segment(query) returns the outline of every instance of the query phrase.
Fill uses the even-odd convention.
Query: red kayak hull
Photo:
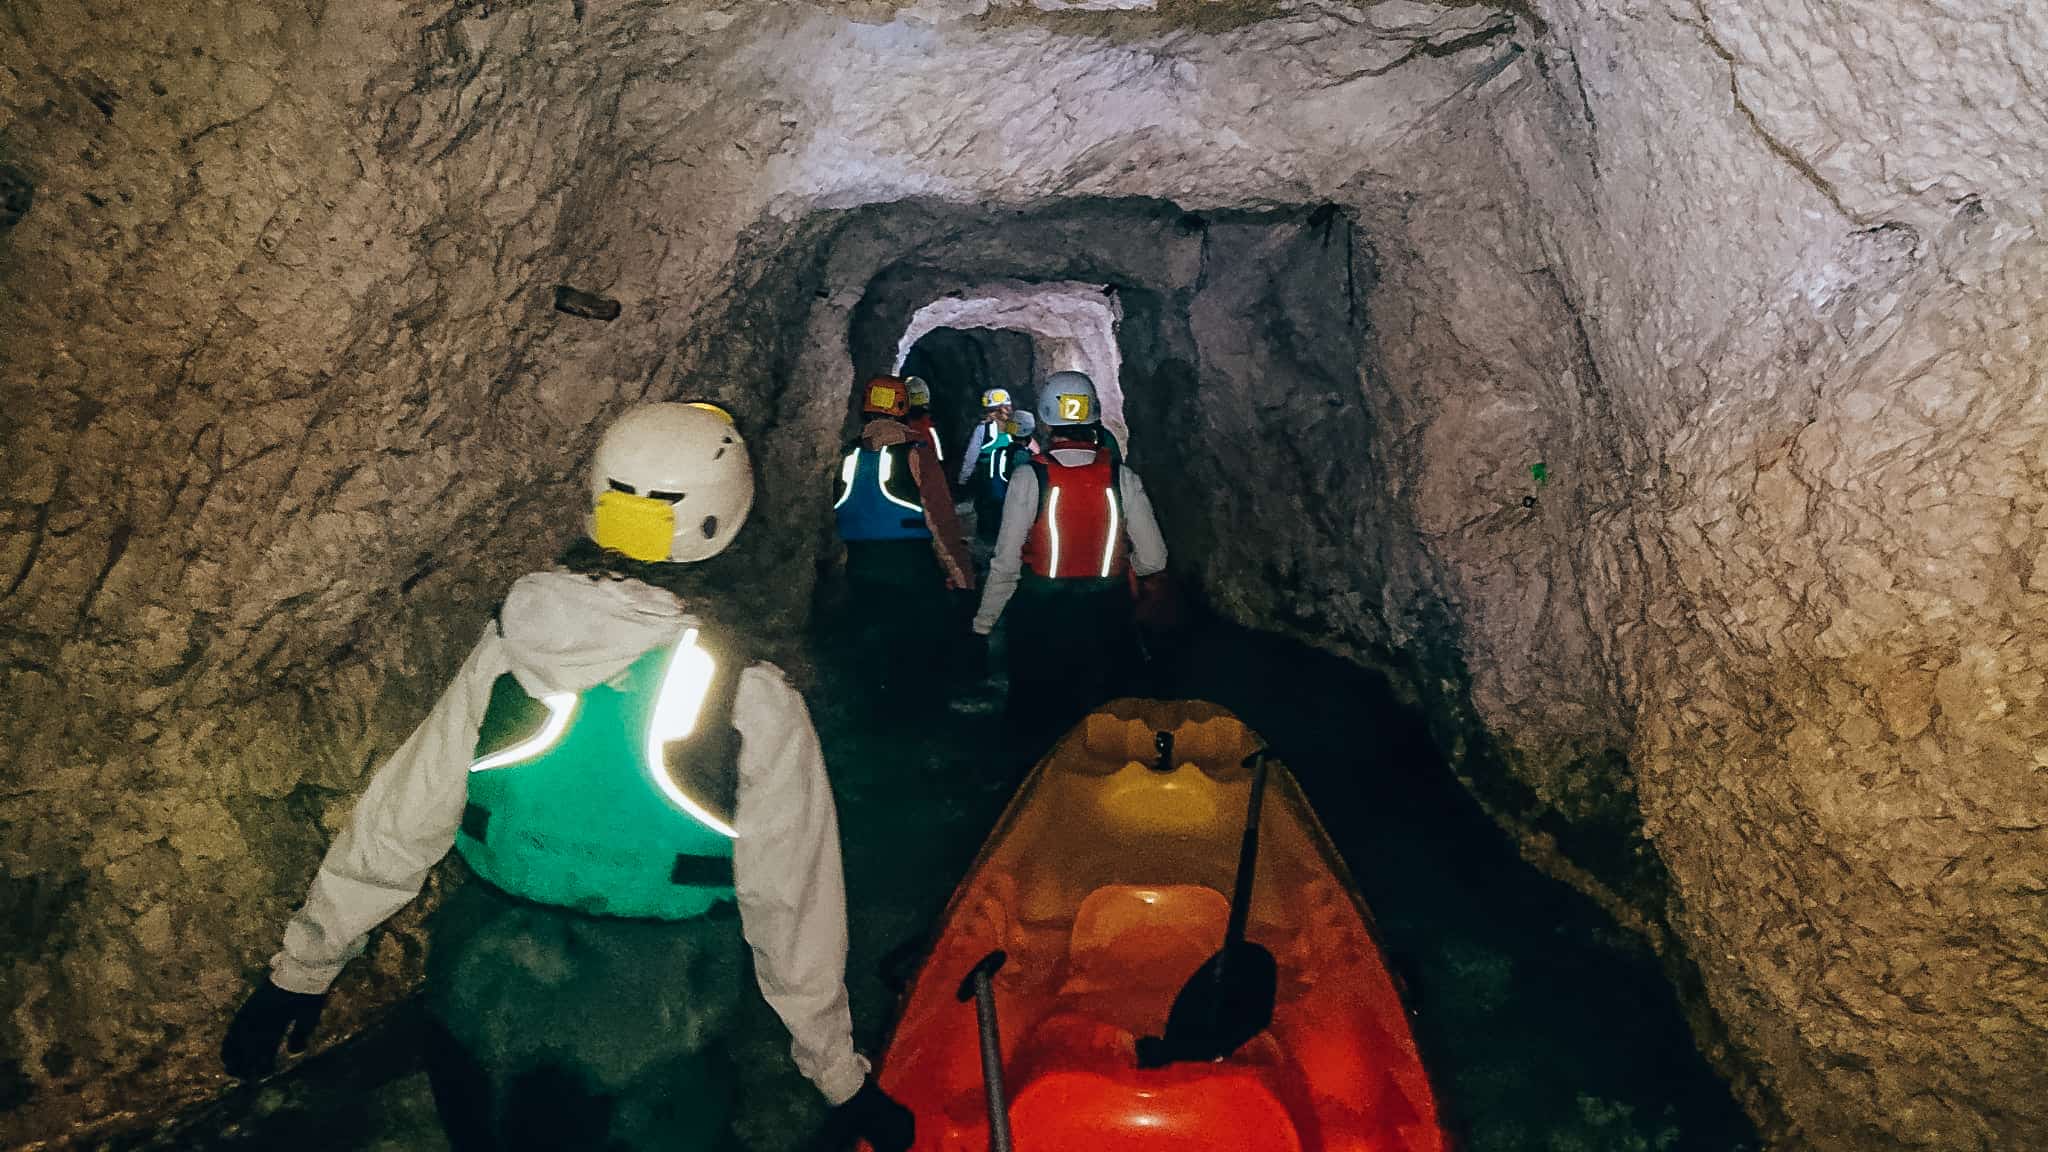
[[[1240,763],[1261,741],[1230,713],[1209,704],[1123,700],[1092,715],[1034,769],[953,897],[930,955],[908,993],[879,1070],[881,1085],[918,1115],[918,1149],[928,1152],[986,1152],[988,1131],[974,1008],[955,996],[964,977],[987,953],[1002,948],[1010,960],[994,981],[1013,1134],[1019,1152],[1443,1152],[1447,1142],[1402,1002],[1356,889],[1290,774],[1271,760],[1248,937],[1272,950],[1280,968],[1278,997],[1271,1027],[1225,1061],[1138,1068],[1136,1040],[1159,1034],[1180,986],[1223,942],[1250,780]],[[1152,737],[1162,730],[1175,735],[1174,767],[1155,771]]]

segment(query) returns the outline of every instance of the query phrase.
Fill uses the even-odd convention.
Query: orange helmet
[[[864,388],[862,413],[902,417],[908,412],[908,390],[903,379],[893,376],[876,376],[869,381]]]

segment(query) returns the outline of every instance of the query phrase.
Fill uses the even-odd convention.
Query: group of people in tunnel
[[[1120,443],[1103,423],[1100,395],[1086,373],[1061,370],[1043,381],[1035,412],[1017,408],[1008,389],[991,387],[981,395],[982,416],[970,431],[948,494],[944,473],[944,437],[930,417],[930,386],[918,377],[875,376],[863,387],[861,443],[844,457],[834,503],[840,534],[849,549],[848,573],[863,600],[895,600],[905,628],[880,671],[883,690],[896,692],[949,675],[966,686],[986,680],[989,638],[1007,611],[1007,746],[1033,758],[1085,712],[1134,682],[1139,651],[1136,608],[1164,601],[1165,544],[1142,481],[1124,460]],[[936,603],[916,586],[938,581],[952,605],[933,612],[915,606]]]
[[[455,1152],[524,1148],[727,1148],[741,1069],[731,1047],[748,973],[787,1031],[794,1064],[833,1107],[842,1130],[885,1152],[912,1146],[916,1117],[879,1088],[853,1038],[845,971],[849,934],[837,817],[821,745],[804,699],[760,649],[747,616],[696,574],[731,545],[752,512],[756,482],[747,445],[730,413],[709,403],[658,402],[627,411],[601,435],[591,467],[579,538],[553,567],[517,579],[429,716],[378,769],[326,854],[263,977],[233,1017],[220,1049],[229,1074],[252,1079],[274,1072],[280,1048],[303,1052],[337,978],[378,926],[413,901],[451,848],[469,867],[429,920],[426,1062],[437,1111]],[[1142,484],[1101,422],[1100,399],[1086,375],[1062,371],[1043,382],[1034,426],[992,392],[960,473],[948,478],[923,381],[882,376],[864,386],[860,448],[846,458],[836,502],[842,512],[867,488],[888,508],[859,542],[922,548],[955,599],[982,593],[970,620],[952,617],[985,665],[987,638],[1007,609],[1015,746],[1039,750],[1118,682],[1135,589],[1157,584],[1167,555]],[[977,571],[948,481],[1005,480],[985,578]]]

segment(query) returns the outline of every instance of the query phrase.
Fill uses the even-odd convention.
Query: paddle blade
[[[1278,965],[1268,948],[1243,939],[1212,955],[1181,989],[1168,1015],[1164,1037],[1140,1040],[1138,1053],[1141,1066],[1156,1067],[1179,1061],[1213,1061],[1227,1057],[1270,1025],[1275,1007]]]

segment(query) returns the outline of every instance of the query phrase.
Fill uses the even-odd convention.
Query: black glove
[[[235,1014],[222,1044],[221,1057],[228,1074],[242,1080],[266,1076],[274,1070],[280,1041],[286,1041],[289,1052],[303,1052],[323,1009],[326,995],[297,993],[280,988],[266,977]]]
[[[839,1107],[840,1119],[851,1134],[868,1142],[876,1152],[908,1152],[915,1140],[915,1120],[912,1112],[883,1091],[871,1075],[855,1095]]]

